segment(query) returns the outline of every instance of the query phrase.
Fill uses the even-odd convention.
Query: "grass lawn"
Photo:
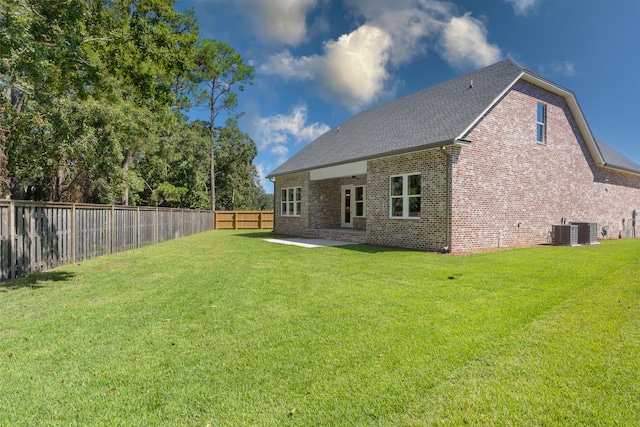
[[[594,247],[537,247],[459,257],[359,246],[308,249],[264,242],[272,233],[215,231],[35,275],[0,286],[0,425],[370,426],[581,426],[640,426],[640,240],[605,241]]]

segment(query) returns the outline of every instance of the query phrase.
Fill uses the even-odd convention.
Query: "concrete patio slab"
[[[312,248],[334,246],[338,246],[353,245],[357,243],[322,239],[287,238],[275,238],[273,239],[264,239],[268,242],[289,245],[293,245],[302,247],[307,248]]]

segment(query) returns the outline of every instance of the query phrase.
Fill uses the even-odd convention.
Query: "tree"
[[[0,113],[0,155],[4,168],[1,181],[3,194],[8,194],[10,185],[15,188],[20,186],[11,166],[17,164],[19,159],[12,159],[8,154],[15,140],[25,141],[29,134],[38,135],[38,131],[46,121],[46,106],[51,106],[54,99],[60,95],[86,85],[86,61],[81,60],[83,52],[79,47],[86,36],[82,21],[87,11],[86,2],[78,0],[67,0],[56,2],[41,0],[0,0]]]
[[[188,79],[189,70],[193,68],[192,51],[197,41],[197,28],[192,10],[182,13],[176,11],[174,7],[176,0],[112,0],[103,7],[101,28],[107,28],[109,37],[113,39],[112,43],[105,44],[96,54],[104,75],[109,76],[108,82],[115,82],[115,85],[107,85],[106,89],[124,100],[133,102],[137,106],[156,114],[155,132],[160,133],[175,124],[176,118],[171,109],[180,103],[179,94],[174,90],[176,81]],[[136,159],[145,155],[154,148],[146,138],[133,138],[122,146],[122,169],[128,171],[135,166]],[[122,196],[122,204],[129,204],[129,188],[125,187]]]
[[[238,91],[243,91],[245,82],[251,84],[254,74],[254,67],[245,64],[240,55],[225,43],[217,41],[203,40],[198,46],[195,52],[195,68],[192,74],[192,79],[196,84],[205,85],[206,89],[196,91],[194,98],[197,103],[208,102],[210,114],[209,128],[210,134],[210,173],[211,209],[215,211],[216,207],[216,174],[215,170],[216,138],[215,120],[221,111],[232,114],[234,119],[240,117],[235,112],[238,105],[237,95],[233,90],[237,87]]]
[[[142,178],[136,168],[137,162],[157,149],[157,136],[178,120],[172,108],[180,101],[173,84],[180,79],[187,80],[188,70],[192,68],[192,49],[198,37],[192,10],[181,14],[174,9],[174,0],[0,0],[0,168],[4,159],[6,176],[0,176],[0,183],[7,187],[13,182],[14,197],[24,197],[24,188],[31,189],[25,196],[53,200],[69,198],[110,200],[118,199],[128,205],[130,189],[137,194],[141,189]],[[89,144],[104,144],[94,150],[103,156],[84,163],[90,151]],[[95,179],[96,186],[87,184],[98,164],[108,164]],[[80,182],[86,183],[80,193],[76,186]]]
[[[221,200],[230,200],[230,206],[250,206],[257,199],[256,172],[250,161],[255,157],[255,144],[233,124],[217,131],[214,123],[223,110],[235,120],[238,103],[236,92],[253,79],[253,67],[245,65],[240,56],[224,43],[205,40],[198,44],[198,33],[193,11],[179,12],[175,9],[176,0],[0,0],[0,195],[39,200],[82,202],[138,203],[186,207],[216,207],[216,175],[221,183]],[[189,123],[182,113],[195,103],[208,103],[211,115],[208,123]],[[220,155],[219,174],[216,170],[216,155]]]
[[[216,161],[217,165],[215,181],[219,187],[216,193],[218,207],[226,210],[251,209],[255,206],[256,184],[255,178],[257,175],[255,167],[252,163],[257,154],[257,149],[253,140],[246,134],[240,131],[235,120],[229,119],[225,127],[220,129],[216,153]]]
[[[178,121],[172,129],[160,136],[157,151],[143,159],[139,164],[140,170],[145,179],[145,190],[141,193],[142,203],[171,207],[178,207],[208,209],[210,205],[208,182],[209,159],[208,142],[208,127],[205,123],[197,121],[189,124],[184,121]]]

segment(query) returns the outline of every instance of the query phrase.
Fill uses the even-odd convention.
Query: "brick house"
[[[598,223],[599,238],[631,237],[635,235],[633,212],[640,209],[640,166],[594,137],[572,92],[509,59],[362,112],[321,136],[271,173],[275,186],[275,233],[312,238],[326,238],[378,245],[433,251],[458,252],[548,243],[553,224],[559,224],[561,220]]]

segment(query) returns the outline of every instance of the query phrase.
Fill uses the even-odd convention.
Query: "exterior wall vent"
[[[598,244],[597,233],[597,223],[581,222],[572,222],[569,224],[578,226],[578,244],[584,244],[593,245]]]
[[[573,246],[578,246],[578,225],[552,225],[552,244],[556,245]]]

